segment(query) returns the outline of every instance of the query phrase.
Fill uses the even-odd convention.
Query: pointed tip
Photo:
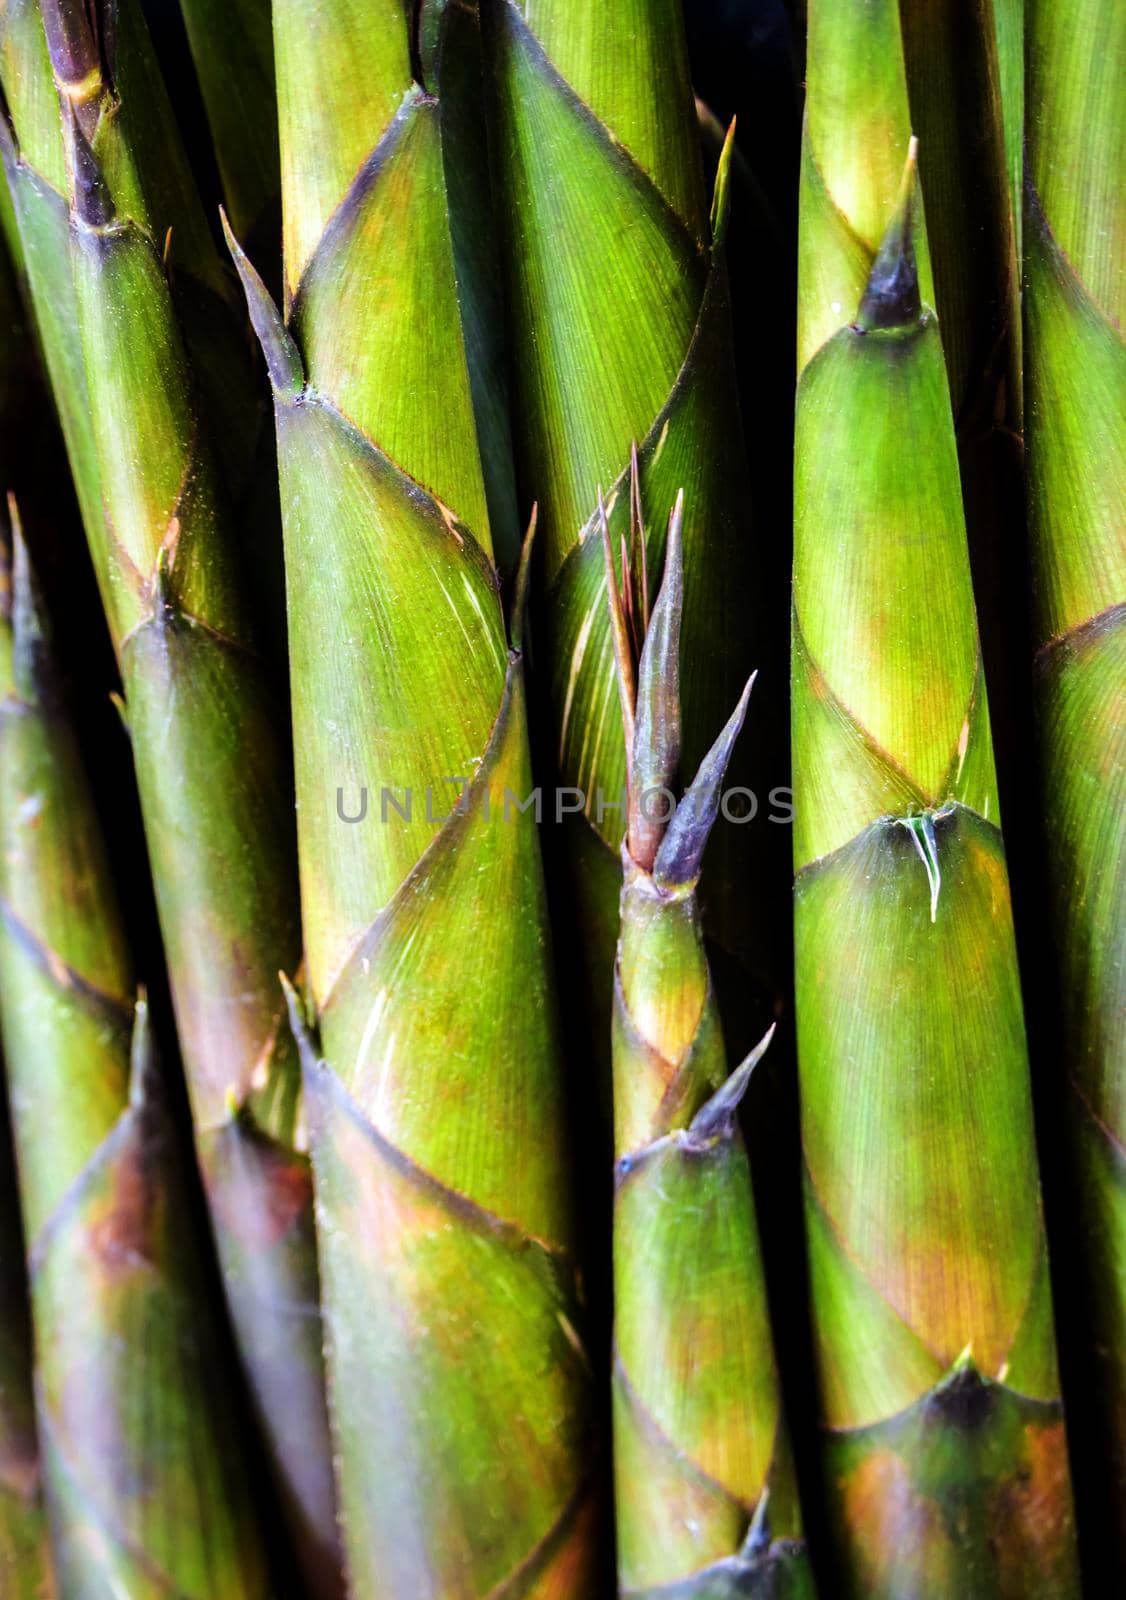
[[[874,261],[854,326],[860,332],[910,326],[920,321],[921,309],[918,273],[914,245],[914,235],[918,220],[917,183],[917,137],[911,135],[896,210],[887,228]]]
[[[997,1399],[996,1382],[985,1376],[972,1354],[972,1346],[967,1345],[926,1397],[924,1403],[928,1411],[953,1427],[966,1430],[979,1428],[992,1411]]]
[[[637,703],[637,690],[624,603],[618,583],[608,517],[600,485],[597,490],[597,516],[604,557],[604,565],[616,680],[622,719],[626,758],[627,774],[632,766],[635,737],[635,719]]]
[[[751,694],[758,671],[751,674],[734,709],[720,734],[701,762],[696,775],[671,820],[655,862],[654,874],[662,884],[671,887],[689,885],[699,876],[704,853],[721,804],[723,782],[737,740],[744,724]]]
[[[665,575],[672,568],[675,579],[683,592],[683,556],[682,537],[685,496],[683,486],[678,491],[669,518],[667,530],[665,562]]]
[[[284,994],[290,1028],[297,1047],[303,1074],[307,1075],[320,1065],[320,1060],[306,1018],[303,1002],[287,975],[280,971],[278,976]]]
[[[688,1129],[694,1142],[707,1142],[732,1134],[735,1128],[738,1109],[748,1087],[755,1068],[761,1060],[772,1040],[778,1024],[772,1023],[765,1034],[724,1083],[696,1114]]]
[[[284,323],[275,303],[260,275],[243,250],[232,229],[224,208],[220,206],[220,220],[227,246],[244,291],[249,318],[261,346],[274,393],[281,398],[294,399],[305,387],[304,367],[298,350]]]
[[[111,703],[117,713],[121,728],[127,739],[131,742],[132,735],[128,712],[123,696],[118,691],[111,691],[109,697]]]
[[[107,226],[114,221],[115,211],[111,194],[97,158],[82,126],[77,112],[72,105],[70,109],[70,133],[73,158],[73,191],[72,210],[76,218],[89,227],[98,228]]]
[[[740,1553],[744,1559],[752,1561],[758,1560],[769,1551],[772,1541],[769,1514],[770,1489],[768,1484],[760,1494]]]
[[[165,537],[158,549],[151,579],[151,593],[157,622],[169,620],[180,608],[175,583],[175,562],[178,528],[174,528]]]
[[[647,797],[672,785],[680,764],[682,737],[680,678],[680,651],[684,598],[684,576],[682,538],[684,494],[680,489],[669,518],[661,585],[645,634],[637,673],[636,722],[633,757],[630,766],[632,804],[629,828],[630,851],[638,865],[651,872],[667,827],[664,818],[653,820],[648,814],[653,808]]]
[[[155,1046],[153,1038],[146,989],[142,986],[138,988],[134,1007],[130,1054],[129,1103],[135,1107],[142,1105],[147,1099],[155,1081],[157,1069]]]
[[[522,542],[513,592],[510,626],[511,648],[518,653],[522,652],[526,621],[532,557],[538,522],[538,501],[532,507],[527,528]]]
[[[725,239],[730,206],[730,177],[734,148],[736,121],[733,117],[727,129],[716,170],[710,218],[712,235],[713,250],[721,248]]]
[[[10,536],[10,562],[7,613],[12,635],[12,673],[15,686],[22,699],[31,704],[46,704],[56,697],[59,684],[51,650],[51,631],[42,593],[26,543],[14,495],[8,494],[8,513]]]

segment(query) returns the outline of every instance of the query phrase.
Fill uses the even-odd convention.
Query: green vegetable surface
[[[13,577],[0,622],[0,985],[5,1062],[25,1226],[34,1329],[37,1415],[53,1547],[61,1595],[264,1599],[268,1592],[262,1545],[232,1403],[231,1375],[207,1287],[164,1090],[153,1057],[145,1004],[133,1008],[133,978],[99,827],[24,548],[17,534]]]
[[[678,498],[668,532],[663,583],[650,618],[630,569],[620,573],[607,537],[606,557],[626,745],[629,798],[614,995],[613,1052],[615,1139],[613,1409],[619,1588],[625,1594],[702,1596],[813,1597],[787,1432],[783,1418],[748,1163],[737,1122],[740,1101],[769,1034],[730,1078],[695,893],[702,857],[719,805],[720,787],[746,712],[750,684],[678,806],[673,797],[682,740],[679,673],[685,586],[681,541],[682,503]]]
[[[687,765],[694,768],[761,656],[748,484],[735,384],[723,239],[730,148],[724,154],[710,221],[679,0],[534,0],[489,0],[483,8],[489,52],[495,190],[505,235],[516,446],[522,495],[540,509],[545,668],[554,709],[553,752],[560,783],[582,795],[565,797],[583,813],[569,819],[573,940],[585,962],[575,998],[591,1006],[596,1040],[604,1035],[616,938],[625,769],[598,525],[600,491],[615,545],[629,533],[631,445],[636,445],[647,523],[648,571],[659,573],[668,514],[683,488],[685,565],[694,577],[686,600],[684,694]],[[746,974],[769,990],[770,948],[747,886],[757,848],[774,843],[761,816],[757,823],[719,825],[705,869],[706,923],[717,965],[736,963],[742,1007],[754,1011]],[[737,758],[732,785],[757,784],[764,813],[768,783],[780,781],[752,757],[749,743]]]
[[[1126,1538],[1121,1511],[1126,1488],[1126,1028],[1126,511],[1126,468],[1122,423],[1126,399],[1126,358],[1122,334],[1126,305],[1126,208],[1118,175],[1126,131],[1119,67],[1126,49],[1126,17],[1118,5],[1095,0],[1066,17],[1040,0],[1028,4],[1027,177],[1025,204],[1025,352],[1029,530],[1033,578],[1047,866],[1053,892],[1063,1021],[1061,1071],[1066,1075],[1071,1173],[1081,1232],[1083,1349],[1093,1359],[1093,1405],[1100,1448],[1093,1476],[1103,1486],[1122,1570],[1126,1572]]]
[[[239,1345],[281,1495],[307,1573],[331,1589],[337,1561],[309,1170],[299,1122],[299,1071],[276,974],[299,959],[300,934],[285,717],[260,650],[254,534],[231,508],[245,499],[257,426],[256,403],[237,288],[216,250],[194,193],[139,14],[131,0],[86,7],[77,0],[43,0],[43,21],[18,0],[5,14],[3,82],[13,124],[7,157],[37,314],[121,671],[146,835],[203,1175]]]
[[[305,1045],[305,1084],[323,1275],[323,1302],[344,1538],[352,1592],[361,1597],[591,1594],[594,1546],[588,1361],[581,1341],[549,943],[527,750],[519,601],[507,622],[495,562],[488,482],[499,465],[476,421],[467,357],[467,291],[452,226],[465,176],[445,90],[477,65],[475,17],[458,6],[410,22],[398,0],[276,0],[274,16],[282,162],[286,305],[284,324],[250,264],[234,246],[274,387],[285,538],[307,988],[324,1058],[318,1061],[293,999],[294,1024]]]
[[[809,1248],[826,1479],[843,1594],[862,1596],[1078,1595],[1073,1520],[1016,955],[943,349],[928,278],[895,6],[811,4],[803,178],[795,494],[793,692],[796,999]]]

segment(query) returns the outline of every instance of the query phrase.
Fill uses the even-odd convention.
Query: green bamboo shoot
[[[560,782],[581,795],[582,815],[569,818],[576,937],[585,960],[580,1002],[594,996],[594,1036],[605,1036],[618,921],[624,758],[598,528],[598,496],[602,492],[615,546],[629,531],[631,442],[636,441],[648,530],[648,570],[659,573],[667,518],[680,488],[685,492],[684,559],[694,578],[684,619],[686,760],[693,767],[737,697],[761,646],[753,621],[754,571],[749,493],[733,365],[723,233],[730,149],[723,157],[710,220],[679,0],[487,0],[497,204],[507,226],[506,266],[515,393],[514,431],[523,494],[541,506],[545,651],[555,715],[555,749]],[[770,844],[762,820],[718,827],[705,871],[706,922],[715,961],[738,962],[740,998],[749,1001],[748,970],[769,991],[770,950],[749,909],[762,887],[746,888],[756,848]],[[746,741],[731,782],[744,787],[753,768]]]
[[[793,688],[796,1003],[809,1242],[825,1465],[843,1594],[861,1596],[1074,1596],[1078,1591],[1073,1519],[1017,962],[948,388],[911,155],[902,187],[892,168],[909,135],[897,7],[893,3],[811,5],[803,172],[795,493]]]
[[[1126,211],[1119,171],[1126,130],[1120,79],[1126,52],[1126,13],[1111,0],[1094,0],[1065,14],[1039,0],[1029,0],[1025,291],[1028,502],[1038,653],[1036,657],[1048,871],[1054,892],[1072,1173],[1080,1223],[1085,1330],[1079,1337],[1093,1359],[1093,1397],[1100,1448],[1092,1476],[1104,1490],[1122,1571],[1126,1572],[1126,1532],[1121,1513],[1126,1487],[1126,752],[1126,455],[1121,424],[1126,401],[1126,267]]]
[[[52,1600],[56,1593],[48,1536],[32,1387],[32,1349],[19,1210],[7,1120],[0,1112],[0,1592],[14,1600]]]
[[[0,689],[0,996],[7,1075],[27,1244],[34,1330],[37,1407],[52,1538],[61,1591],[66,1596],[183,1597],[266,1600],[265,1557],[232,1405],[231,1382],[191,1223],[176,1143],[141,1004],[133,1021],[132,973],[103,843],[24,548],[17,534],[13,583],[0,616],[4,669]]]
[[[619,1587],[621,1595],[736,1596],[799,1600],[813,1595],[774,1356],[749,1166],[736,1119],[740,1101],[769,1034],[730,1078],[695,892],[727,765],[745,715],[750,685],[675,811],[672,790],[681,754],[680,643],[684,588],[678,499],[666,541],[664,580],[650,619],[631,571],[619,580],[607,541],[607,570],[627,754],[628,809],[613,1015],[615,1144],[613,1405]]]
[[[479,434],[467,361],[462,283],[451,231],[461,170],[443,90],[476,46],[475,17],[457,5],[409,20],[398,0],[275,0],[274,15],[283,184],[285,323],[232,239],[274,386],[285,537],[303,911],[309,997],[325,1060],[305,1041],[305,1083],[316,1190],[328,1363],[344,1534],[352,1592],[362,1598],[592,1593],[593,1519],[587,1359],[580,1338],[554,997],[527,743],[518,619],[507,630],[495,562],[486,467],[499,465]]]
[[[323,1589],[332,1587],[337,1557],[309,1171],[299,1123],[299,1068],[284,1019],[276,972],[299,960],[300,935],[285,717],[257,644],[253,545],[230,507],[245,491],[256,426],[254,391],[228,273],[214,249],[179,147],[140,16],[130,0],[87,7],[76,0],[43,0],[44,25],[17,0],[6,16],[4,86],[13,121],[7,156],[39,321],[61,410],[81,398],[67,435],[125,690],[125,703],[203,1175],[239,1345],[282,1498],[306,1572]]]

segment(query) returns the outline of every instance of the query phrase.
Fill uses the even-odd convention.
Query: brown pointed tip
[[[921,313],[918,273],[914,245],[914,235],[917,222],[917,137],[911,136],[896,210],[880,244],[854,326],[858,332],[913,326],[919,321]]]

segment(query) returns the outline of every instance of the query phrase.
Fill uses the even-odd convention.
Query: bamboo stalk
[[[686,760],[691,767],[703,757],[705,732],[722,722],[753,665],[763,643],[754,612],[759,591],[731,343],[729,294],[723,246],[730,147],[724,152],[710,218],[679,0],[630,0],[610,6],[587,0],[487,0],[486,17],[496,193],[504,226],[514,385],[514,431],[522,494],[541,505],[545,674],[554,710],[553,756],[560,783],[581,795],[582,815],[567,819],[575,945],[583,965],[574,980],[574,1001],[591,1009],[589,1033],[596,1059],[606,1034],[616,937],[625,771],[598,527],[600,491],[616,548],[629,529],[631,443],[636,441],[650,571],[659,573],[666,523],[679,489],[685,493],[684,560],[695,576],[684,619]],[[769,831],[761,820],[744,826],[720,824],[705,871],[703,903],[717,981],[733,973],[732,1026],[738,1009],[762,1022],[773,998],[770,946],[747,908],[763,890]],[[749,741],[738,755],[732,785],[756,787],[764,813],[771,774]]]
[[[5,21],[4,87],[13,121],[7,154],[38,318],[61,408],[81,396],[67,436],[121,672],[148,846],[204,1181],[240,1348],[285,1512],[307,1574],[323,1592],[337,1580],[336,1534],[321,1349],[310,1171],[299,1120],[300,1069],[284,1021],[277,971],[297,963],[300,941],[285,718],[263,658],[251,602],[260,570],[252,540],[231,507],[246,490],[257,422],[253,383],[228,273],[216,254],[189,178],[141,19],[130,0],[88,8],[74,0],[44,0],[42,25],[17,0]]]
[[[615,1144],[613,1405],[619,1588],[621,1595],[812,1597],[813,1592],[778,1381],[749,1168],[738,1125],[738,1106],[769,1034],[729,1078],[723,1034],[711,985],[696,891],[702,857],[719,805],[719,790],[746,711],[751,684],[670,817],[680,753],[680,638],[685,586],[680,537],[682,506],[678,499],[668,532],[663,584],[641,639],[636,679],[625,604],[614,583],[615,556],[607,544],[619,678],[627,736],[628,813],[614,997],[613,1052]],[[627,571],[622,593],[635,591],[635,576]]]
[[[908,147],[907,103],[895,5],[811,5],[803,182],[795,494],[793,689],[796,1000],[814,1325],[824,1431],[822,1445],[844,1595],[1077,1595],[1074,1530],[1016,956],[946,374],[915,187],[913,144],[896,200],[889,171],[896,142]]]
[[[1080,1348],[1088,1354],[1094,1424],[1093,1503],[1100,1495],[1120,1570],[1126,1573],[1126,1538],[1121,1517],[1126,1471],[1126,1077],[1122,1047],[1126,1002],[1126,761],[1122,688],[1126,666],[1126,466],[1121,423],[1126,377],[1124,348],[1126,211],[1116,173],[1126,132],[1118,77],[1126,51],[1126,23],[1120,7],[1095,0],[1066,17],[1037,0],[1028,3],[1027,174],[1024,217],[1026,436],[1043,808],[1057,940],[1071,1177],[1080,1225]]]
[[[0,988],[7,1076],[24,1216],[34,1326],[37,1409],[54,1554],[63,1595],[106,1593],[259,1600],[267,1594],[265,1560],[213,1307],[209,1305],[178,1153],[141,1003],[133,1021],[132,974],[100,830],[51,653],[50,638],[17,526],[13,583],[1,616],[5,670],[0,690]]]
[[[581,1343],[546,913],[533,810],[525,724],[519,601],[506,624],[494,554],[487,475],[499,465],[478,429],[466,353],[465,291],[451,229],[461,171],[444,90],[475,48],[475,17],[449,6],[431,32],[393,0],[371,8],[343,0],[276,0],[274,14],[283,179],[286,322],[231,240],[273,380],[285,531],[302,888],[309,996],[325,1059],[318,1060],[294,998],[293,1021],[304,1046],[332,1408],[350,1584],[356,1597],[589,1594],[595,1581],[587,1359]]]

